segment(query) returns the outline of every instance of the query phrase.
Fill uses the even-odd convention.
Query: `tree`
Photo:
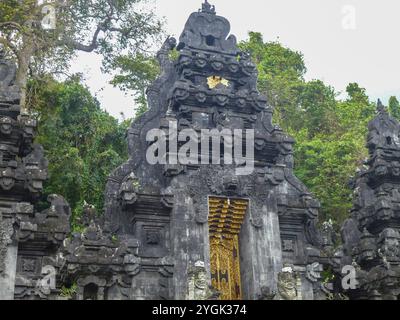
[[[146,51],[151,43],[151,39],[156,39],[161,30],[161,24],[150,9],[144,10],[140,5],[146,0],[54,0],[50,2],[39,0],[1,0],[0,5],[0,43],[17,59],[18,67],[16,83],[22,88],[22,94],[21,105],[26,105],[26,91],[29,74],[40,74],[51,69],[59,71],[66,67],[69,60],[76,51],[93,52],[103,55],[103,67],[105,71],[111,71],[115,62],[120,56],[130,54],[133,58],[137,54]]]
[[[105,184],[110,172],[127,160],[126,130],[129,125],[129,121],[119,124],[117,120],[101,109],[98,101],[90,94],[89,90],[80,83],[77,77],[62,83],[56,81],[49,77],[36,94],[37,116],[39,122],[37,142],[43,145],[49,162],[49,180],[45,183],[44,196],[54,193],[61,194],[69,201],[75,218],[81,213],[84,202],[94,205],[100,214],[103,208]]]
[[[250,32],[248,41],[239,43],[241,49],[250,53],[257,67],[259,73],[258,86],[260,92],[266,96],[270,104],[275,110],[274,119],[286,130],[291,127],[295,126],[299,119],[299,100],[301,88],[304,83],[304,75],[306,72],[303,56],[300,52],[296,52],[284,47],[277,42],[269,42],[265,43],[261,34],[256,32]]]
[[[136,108],[135,118],[146,112],[148,108],[146,92],[151,83],[156,80],[160,72],[160,67],[156,57],[150,54],[139,54],[135,57],[127,56],[121,56],[116,59],[113,65],[113,69],[118,70],[118,73],[111,82],[113,85],[118,87],[125,92],[129,91],[133,92],[134,100]],[[170,60],[177,60],[179,56],[179,52],[175,49],[170,52]]]
[[[160,71],[159,65],[156,59],[139,53],[134,60],[129,56],[120,56],[115,60],[114,67],[119,70],[119,74],[116,75],[111,82],[115,86],[117,86],[124,91],[132,91],[134,96],[134,100],[136,107],[136,112],[135,117],[137,117],[144,113],[147,109],[146,89],[157,77]]]
[[[392,116],[398,120],[400,120],[400,104],[396,97],[395,96],[391,96],[389,99],[389,104],[388,109],[389,107],[389,112],[391,115]]]
[[[337,123],[335,114],[336,102],[335,98],[336,94],[333,88],[325,85],[321,80],[314,80],[309,82],[305,82],[302,86],[300,92],[300,108],[302,112],[302,117],[299,117],[298,122],[302,126],[297,125],[294,129],[307,128],[310,137],[323,133],[328,134],[334,131]]]
[[[320,212],[322,219],[331,218],[339,224],[348,216],[348,212],[352,205],[351,196],[352,192],[349,186],[349,179],[356,171],[367,155],[365,141],[368,121],[375,115],[375,105],[370,102],[365,90],[356,83],[349,84],[346,89],[349,98],[342,100],[338,100],[336,91],[319,80],[305,81],[304,77],[306,70],[303,55],[283,46],[276,42],[264,42],[260,33],[250,32],[248,41],[240,43],[241,49],[250,52],[257,66],[259,74],[258,88],[268,98],[269,104],[275,108],[274,120],[290,134],[295,138],[295,173],[315,195],[321,202],[322,206]]]

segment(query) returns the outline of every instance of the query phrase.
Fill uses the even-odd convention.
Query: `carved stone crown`
[[[201,12],[204,13],[212,14],[216,14],[215,6],[210,4],[209,4],[207,0],[205,0],[205,1],[202,5],[202,7]]]

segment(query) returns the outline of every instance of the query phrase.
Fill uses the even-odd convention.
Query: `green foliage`
[[[140,59],[143,52],[147,52],[152,45],[157,42],[162,34],[162,21],[158,19],[146,0],[119,0],[115,1],[105,0],[53,0],[49,1],[27,0],[0,0],[0,43],[5,47],[7,54],[14,57],[18,64],[18,69],[16,79],[22,90],[21,104],[28,109],[35,106],[25,104],[25,92],[28,79],[34,77],[39,77],[50,72],[59,73],[68,70],[70,60],[77,51],[92,52],[102,55],[103,60],[103,72],[113,72],[121,59]],[[42,22],[51,20],[51,26],[47,28]]]
[[[111,82],[114,86],[119,86],[123,91],[127,91],[131,90],[133,92],[136,109],[136,113],[135,117],[137,117],[144,113],[147,109],[146,89],[156,78],[160,71],[158,63],[154,57],[148,57],[142,54],[139,54],[134,57],[130,56],[122,56],[115,60],[112,68],[118,69],[119,73],[114,78]]]
[[[400,104],[396,97],[395,96],[391,96],[389,100],[389,113],[395,118],[399,120],[400,120]]]
[[[47,84],[42,86],[37,94],[40,99],[36,100],[39,128],[37,142],[43,144],[49,163],[49,170],[50,178],[45,186],[45,194],[57,193],[64,196],[70,204],[75,217],[81,213],[84,202],[94,205],[98,212],[102,212],[106,179],[112,171],[127,159],[127,148],[125,138],[125,134],[129,121],[119,124],[117,120],[101,109],[99,103],[90,93],[87,88],[80,84],[79,79],[74,79],[61,83],[48,79]]]
[[[134,97],[135,107],[135,119],[145,113],[148,109],[146,90],[156,79],[160,73],[160,67],[158,61],[154,56],[142,54],[138,54],[135,56],[129,55],[120,57],[114,61],[112,68],[119,71],[117,75],[113,79],[110,83],[126,92],[130,91]],[[177,60],[179,56],[179,52],[175,49],[170,52],[169,58],[173,61]]]
[[[259,72],[258,88],[267,97],[270,105],[275,108],[274,120],[296,139],[295,152],[295,173],[315,195],[322,202],[321,215],[322,220],[330,218],[339,223],[347,217],[352,204],[351,199],[351,191],[348,185],[349,178],[355,174],[356,169],[367,155],[367,151],[364,147],[368,121],[374,116],[375,106],[369,100],[364,89],[355,83],[349,84],[346,90],[349,97],[345,100],[338,100],[336,91],[319,80],[305,81],[304,76],[306,69],[302,54],[289,49],[276,42],[264,42],[260,33],[250,32],[249,40],[240,44],[241,49],[251,53]]]
[[[75,283],[68,287],[63,286],[60,290],[60,296],[67,299],[72,299],[73,297],[76,293],[77,288],[77,284]]]
[[[306,68],[304,63],[302,54],[291,50],[282,46],[276,42],[264,43],[261,33],[249,32],[250,40],[240,43],[241,49],[250,53],[257,66],[259,74],[258,86],[260,91],[266,96],[270,104],[275,108],[275,112],[274,116],[278,123],[285,129],[293,127],[298,120],[294,115],[294,110],[298,107],[301,88],[304,81],[303,77],[306,71]]]

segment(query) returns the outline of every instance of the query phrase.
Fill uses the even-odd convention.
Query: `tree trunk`
[[[34,46],[33,39],[26,35],[23,38],[23,45],[19,53],[18,58],[18,67],[16,75],[16,84],[20,87],[21,93],[21,98],[20,102],[21,108],[21,112],[26,112],[27,83],[30,63],[34,53]]]

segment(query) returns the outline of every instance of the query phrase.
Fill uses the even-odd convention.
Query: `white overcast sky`
[[[385,103],[392,94],[400,97],[400,83],[399,79],[400,67],[400,0],[219,0],[210,0],[216,7],[218,14],[227,18],[231,23],[231,32],[240,40],[246,39],[249,31],[262,32],[265,41],[279,40],[282,44],[292,49],[303,53],[308,71],[306,75],[306,80],[319,79],[332,86],[339,92],[343,93],[348,83],[355,82],[366,88],[371,99],[382,98]],[[81,53],[72,65],[72,72],[82,72],[90,89],[99,99],[103,108],[113,115],[120,118],[121,111],[129,118],[134,115],[134,105],[131,97],[108,84],[111,77],[100,73],[101,58],[93,54]],[[190,13],[199,9],[203,0],[153,0],[151,7],[155,6],[157,15],[166,19],[166,33],[178,38]]]

